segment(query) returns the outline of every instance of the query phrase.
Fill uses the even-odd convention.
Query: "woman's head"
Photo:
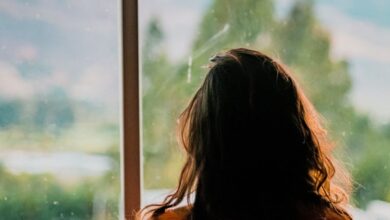
[[[221,53],[212,58],[209,71],[204,81],[179,119],[179,132],[180,140],[187,153],[187,160],[183,168],[177,190],[171,195],[155,211],[156,215],[167,208],[175,206],[195,191],[192,213],[194,219],[211,219],[250,218],[255,213],[259,216],[285,219],[284,217],[294,215],[297,202],[311,202],[324,205],[339,212],[343,211],[338,204],[348,198],[340,188],[333,184],[332,178],[336,172],[330,156],[330,145],[326,138],[326,132],[320,125],[316,112],[286,68],[271,58],[259,52],[240,48]],[[237,209],[246,212],[238,214]]]

